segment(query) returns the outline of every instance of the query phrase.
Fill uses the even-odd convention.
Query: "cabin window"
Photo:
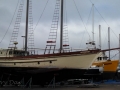
[[[97,58],[99,62],[100,58],[100,57]]]
[[[101,60],[102,60],[102,57],[99,57],[96,59]]]
[[[12,51],[9,51],[9,55],[13,54],[12,53]]]
[[[16,51],[14,51],[14,54],[18,54],[18,52]]]
[[[13,54],[16,54],[15,50]]]
[[[102,60],[102,57],[99,57],[99,60]]]

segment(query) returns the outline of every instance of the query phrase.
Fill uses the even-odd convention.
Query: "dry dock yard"
[[[34,90],[120,90],[120,84],[99,84],[99,87],[79,87],[79,85],[69,85],[59,86],[53,87],[55,86],[48,86],[50,87],[46,86],[44,87],[36,86],[24,87],[20,86],[14,87],[16,86],[5,86],[0,88],[0,90],[21,90],[25,89],[29,90],[33,89]]]
[[[66,82],[68,83],[62,82],[62,85],[60,81],[60,83],[55,83],[53,82],[48,85],[46,85],[43,87],[40,85],[34,85],[33,86],[32,81],[27,81],[29,82],[25,83],[21,81],[21,83],[19,82],[12,82],[14,81],[8,82],[4,82],[0,84],[0,90],[21,90],[25,89],[29,90],[33,89],[34,90],[120,90],[120,81],[110,80],[105,81],[101,82],[97,82],[95,83],[91,82],[86,84],[85,79],[84,82],[85,83],[80,83],[76,82],[76,84],[74,81],[74,84],[70,82],[71,83]]]

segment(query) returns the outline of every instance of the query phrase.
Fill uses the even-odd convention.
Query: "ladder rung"
[[[57,20],[55,21],[53,20],[52,22],[59,22]]]
[[[56,29],[58,25],[57,24],[55,25],[51,25],[51,27],[56,27]]]
[[[59,24],[52,24],[51,26],[53,26],[54,25],[54,26]]]
[[[54,16],[52,17],[59,18],[59,16],[58,16]]]
[[[65,46],[69,46],[70,45],[64,44],[63,47]]]
[[[58,30],[56,29],[52,29],[52,28],[49,30]]]
[[[58,36],[56,35],[48,35],[51,36]]]
[[[65,49],[71,49],[69,48],[62,48]]]
[[[56,32],[49,32],[52,33],[58,33]]]
[[[57,39],[55,38],[47,38],[50,39]]]
[[[47,41],[47,43],[56,43],[56,41]]]
[[[45,45],[48,46],[57,46],[55,45]]]
[[[69,38],[65,38],[62,40],[67,40]]]

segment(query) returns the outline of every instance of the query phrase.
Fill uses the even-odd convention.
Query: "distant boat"
[[[114,77],[118,75],[115,74],[117,73],[117,69],[119,62],[119,60],[99,60],[101,61],[96,61],[91,65],[94,66],[100,68],[98,67],[103,67],[103,73],[101,73],[101,77],[99,77],[101,80],[110,79],[116,78]],[[101,56],[101,58],[102,58],[102,57]]]

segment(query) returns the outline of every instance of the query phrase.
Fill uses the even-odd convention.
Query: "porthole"
[[[40,64],[40,62],[37,63]]]
[[[52,63],[52,61],[49,62]]]

